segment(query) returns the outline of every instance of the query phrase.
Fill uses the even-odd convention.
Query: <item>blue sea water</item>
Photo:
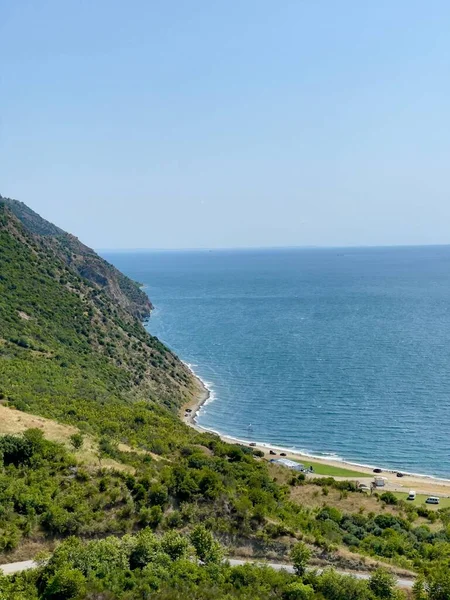
[[[212,389],[212,399],[199,413],[198,424],[238,438],[252,439],[320,455],[332,456],[355,462],[450,478],[450,247],[405,247],[401,248],[319,249],[113,253],[102,254],[122,271],[143,284],[155,307],[147,329],[171,347]]]

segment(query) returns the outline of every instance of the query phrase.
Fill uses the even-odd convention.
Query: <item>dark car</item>
[[[286,453],[280,453],[280,456],[285,457],[286,455]]]
[[[270,450],[269,453],[271,455],[276,456],[276,452],[272,450]]]
[[[376,468],[372,470],[374,471],[372,472],[377,473],[382,473],[382,469],[378,468]]]
[[[396,476],[398,477],[402,477],[405,475],[401,472],[397,472]]]
[[[252,442],[254,443],[250,443],[249,446],[251,447],[255,447],[256,445],[256,443]]]

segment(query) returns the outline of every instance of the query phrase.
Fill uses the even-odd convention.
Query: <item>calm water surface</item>
[[[165,342],[203,378],[212,389],[214,400],[203,408],[198,420],[201,425],[242,439],[253,439],[322,455],[330,455],[361,463],[450,477],[450,247],[334,249],[112,253],[102,254],[133,279],[141,281],[156,308],[148,325],[149,331]]]

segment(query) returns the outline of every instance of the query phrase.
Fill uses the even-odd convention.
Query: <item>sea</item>
[[[263,442],[315,456],[450,479],[450,246],[419,247],[170,251],[102,252],[104,257],[143,286],[155,307],[146,328],[165,343],[206,383],[211,397],[198,414],[198,425],[243,440]]]

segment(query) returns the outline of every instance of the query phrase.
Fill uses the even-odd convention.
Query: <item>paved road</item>
[[[34,568],[38,565],[38,564],[31,560],[24,561],[2,565],[0,565],[0,570],[6,575],[7,575]]]
[[[17,562],[4,565],[0,565],[0,569],[5,574],[11,574],[15,573],[36,567],[37,565],[34,561],[29,560],[27,561]],[[276,570],[285,570],[291,573],[294,572],[293,566],[289,564],[277,563],[270,563],[263,562],[259,563],[266,565]],[[368,580],[371,574],[362,572],[342,571],[338,570],[336,571],[343,575],[350,575],[358,579]],[[399,587],[411,589],[413,587],[414,581],[410,579],[398,578],[397,583]],[[249,559],[228,559],[230,564],[233,566],[238,566],[243,565],[249,562],[257,562]]]
[[[293,566],[289,564],[277,563],[270,563],[262,562],[258,564],[263,564],[268,566],[276,570],[285,570],[291,573],[295,572],[294,571]],[[370,579],[371,574],[366,572],[359,572],[349,571],[335,570],[339,573],[343,575],[349,575],[359,579],[367,580]],[[397,583],[399,587],[405,588],[412,589],[415,580],[402,578],[397,578]],[[228,559],[232,566],[236,566],[243,565],[249,562],[256,562],[252,560]],[[323,569],[318,569],[319,574]]]

